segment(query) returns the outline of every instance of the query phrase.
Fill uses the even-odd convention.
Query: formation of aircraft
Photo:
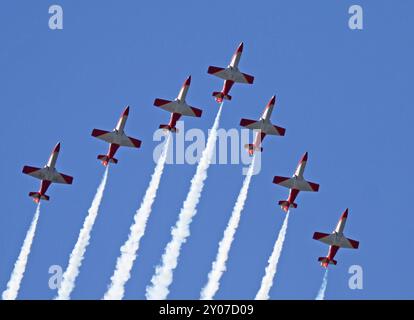
[[[97,159],[101,160],[102,164],[106,166],[110,163],[118,164],[118,159],[114,158],[115,154],[121,145],[122,146],[136,148],[140,148],[141,144],[140,140],[127,136],[124,131],[125,125],[129,115],[129,106],[125,108],[125,109],[121,115],[115,128],[111,132],[98,129],[93,129],[91,135],[110,144],[108,151],[106,155],[98,155]]]
[[[300,191],[318,192],[319,188],[319,184],[311,182],[305,180],[303,176],[306,166],[308,159],[308,151],[302,157],[297,167],[295,172],[291,178],[278,176],[274,176],[273,183],[274,183],[290,189],[288,199],[279,201],[279,204],[286,213],[291,208],[297,208],[297,204],[294,202]]]
[[[97,156],[104,166],[119,163],[114,157],[120,146],[135,148],[140,148],[142,142],[137,139],[127,136],[124,131],[129,114],[129,105],[121,115],[115,128],[111,132],[93,128],[91,135],[110,144],[107,154]],[[23,173],[41,180],[40,189],[36,192],[30,192],[29,196],[37,203],[51,198],[45,194],[52,183],[72,184],[73,177],[58,172],[55,167],[60,150],[60,143],[58,143],[53,150],[47,163],[43,168],[24,166]],[[306,180],[303,175],[308,159],[307,151],[302,157],[292,177],[275,176],[272,182],[289,189],[288,199],[279,201],[282,210],[287,212],[292,208],[297,208],[295,201],[300,191],[318,192],[320,185]],[[234,83],[240,83],[253,84],[255,77],[241,72],[238,67],[243,50],[243,43],[241,43],[235,52],[227,69],[213,66],[208,67],[208,73],[225,80],[221,92],[213,92],[216,101],[220,103],[224,100],[231,100],[229,93]],[[171,113],[169,124],[161,124],[159,128],[172,132],[177,132],[176,123],[182,116],[201,117],[203,110],[187,105],[186,98],[191,82],[191,75],[185,81],[177,97],[172,101],[158,98],[154,100],[154,105]],[[266,135],[284,136],[286,130],[271,123],[270,119],[276,102],[277,97],[273,96],[266,106],[259,120],[241,119],[240,125],[252,130],[258,130],[253,144],[246,144],[245,147],[251,156],[257,151],[263,151],[262,142]],[[356,250],[359,246],[359,242],[345,237],[343,233],[348,213],[348,208],[342,215],[335,230],[330,234],[316,232],[312,237],[330,246],[328,256],[317,259],[325,269],[330,263],[336,266],[337,262],[334,258],[339,248],[352,248]]]
[[[36,192],[30,192],[29,195],[38,204],[40,200],[44,200],[48,201],[50,198],[46,193],[48,189],[52,183],[67,184],[72,184],[73,180],[73,177],[63,174],[57,171],[55,167],[59,155],[60,149],[60,142],[54,148],[52,152],[46,165],[42,168],[33,167],[29,166],[24,166],[22,172],[33,177],[41,180],[40,189]]]
[[[186,99],[187,94],[191,83],[191,75],[185,81],[177,97],[174,101],[167,100],[156,98],[153,105],[159,107],[171,113],[170,121],[169,124],[160,124],[159,128],[169,131],[173,132],[177,132],[176,123],[181,117],[182,115],[187,116],[197,117],[201,117],[203,111],[187,104]]]
[[[329,264],[337,265],[337,261],[334,258],[339,248],[343,248],[358,249],[359,245],[359,241],[353,240],[345,237],[343,233],[348,215],[348,208],[342,214],[340,218],[334,231],[330,234],[323,233],[319,232],[314,232],[313,239],[317,240],[329,245],[329,249],[327,257],[319,257],[318,260],[324,268],[327,268]]]
[[[274,107],[276,99],[274,95],[268,103],[265,108],[259,121],[247,119],[241,119],[240,124],[242,126],[252,130],[260,130],[256,134],[255,142],[252,144],[246,144],[245,147],[248,151],[249,155],[253,155],[255,151],[263,151],[261,145],[266,135],[284,136],[286,129],[273,125],[270,120]]]
[[[220,103],[224,100],[231,100],[232,98],[229,93],[234,83],[238,83],[253,84],[254,80],[253,76],[243,73],[238,69],[238,67],[243,50],[243,43],[242,41],[233,55],[229,65],[225,68],[213,66],[209,66],[208,73],[225,80],[221,91],[212,93],[218,103]]]

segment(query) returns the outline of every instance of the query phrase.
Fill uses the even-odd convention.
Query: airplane
[[[24,166],[22,172],[26,174],[41,180],[40,188],[38,192],[30,192],[28,196],[32,197],[34,202],[39,203],[41,199],[47,201],[51,198],[45,194],[49,187],[53,183],[68,184],[72,184],[73,180],[73,177],[60,173],[55,169],[56,162],[60,151],[60,143],[58,143],[53,150],[46,165],[42,168],[33,167],[29,166]]]
[[[171,114],[170,120],[169,124],[160,124],[159,128],[172,132],[177,132],[176,123],[181,117],[182,115],[187,116],[197,117],[201,117],[203,111],[187,104],[186,99],[187,93],[191,83],[191,75],[185,81],[176,99],[173,101],[161,99],[158,98],[154,100],[154,105],[163,109],[170,112]]]
[[[249,155],[252,156],[255,151],[263,151],[263,148],[261,146],[263,140],[267,134],[271,135],[284,136],[286,130],[283,128],[274,125],[270,122],[270,118],[275,104],[275,96],[273,96],[266,106],[261,117],[259,121],[246,119],[241,119],[240,124],[242,126],[254,130],[260,130],[260,132],[257,132],[254,144],[247,144],[244,146],[248,151]]]
[[[308,158],[308,151],[302,157],[292,178],[276,176],[274,177],[273,182],[274,183],[290,189],[289,196],[287,200],[282,200],[278,202],[283,211],[288,212],[290,208],[297,208],[297,204],[294,202],[296,198],[300,191],[304,191],[317,192],[319,189],[319,184],[307,181],[304,179],[303,175],[306,165]]]
[[[140,140],[130,137],[126,136],[124,132],[125,125],[129,115],[129,106],[127,106],[121,115],[115,128],[111,132],[98,129],[93,129],[91,134],[92,136],[109,143],[109,147],[107,155],[98,155],[97,159],[101,160],[102,164],[106,166],[110,163],[118,164],[118,159],[114,158],[115,154],[120,146],[130,147],[135,148],[140,148],[141,144]]]
[[[353,240],[345,237],[343,233],[345,226],[348,214],[348,209],[346,209],[341,216],[337,225],[334,231],[330,234],[315,232],[313,236],[313,239],[317,240],[329,245],[329,251],[327,257],[319,257],[318,260],[324,268],[327,268],[329,264],[337,265],[337,261],[334,258],[339,248],[343,248],[358,249],[359,245],[359,241]]]
[[[209,67],[207,72],[213,75],[225,80],[223,86],[222,90],[219,92],[213,92],[212,94],[217,102],[220,103],[224,100],[230,100],[233,98],[228,94],[234,83],[242,83],[253,84],[254,80],[253,76],[243,73],[239,71],[238,66],[242,54],[243,48],[243,43],[242,41],[233,55],[230,64],[225,68],[210,66]]]

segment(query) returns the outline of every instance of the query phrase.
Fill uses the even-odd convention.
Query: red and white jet
[[[246,119],[241,119],[240,124],[242,126],[254,130],[261,130],[256,135],[254,144],[246,144],[245,147],[248,151],[249,155],[253,155],[255,151],[263,151],[263,148],[261,146],[263,140],[267,134],[271,135],[284,136],[286,129],[276,126],[271,123],[270,119],[275,103],[275,96],[273,96],[266,106],[261,117],[259,121]]]
[[[42,180],[41,183],[40,188],[38,192],[30,192],[29,195],[38,204],[42,200],[49,200],[50,198],[46,193],[49,187],[53,183],[68,184],[72,184],[73,180],[73,177],[60,173],[55,169],[56,162],[60,151],[60,143],[58,143],[53,150],[50,156],[47,164],[42,168],[33,167],[29,166],[24,166],[22,172],[38,179]]]
[[[125,109],[121,115],[115,128],[111,132],[98,129],[93,129],[91,134],[92,136],[109,143],[109,147],[107,155],[98,155],[97,159],[101,160],[103,165],[106,166],[110,163],[118,164],[118,159],[114,158],[115,154],[120,146],[130,147],[135,148],[140,148],[141,144],[140,140],[130,137],[126,136],[124,132],[125,125],[128,118],[129,112],[129,106],[125,108]]]
[[[297,204],[294,202],[296,198],[300,191],[304,191],[317,192],[319,189],[319,184],[307,181],[304,179],[303,175],[306,165],[308,158],[308,153],[306,152],[301,159],[294,174],[292,178],[276,176],[274,177],[273,182],[274,183],[290,189],[289,196],[287,200],[279,201],[279,204],[286,213],[290,208],[297,208]]]
[[[234,83],[242,83],[253,84],[254,80],[253,76],[243,73],[239,71],[238,66],[242,53],[243,49],[243,41],[234,53],[230,63],[226,68],[211,66],[210,65],[207,72],[220,78],[225,80],[221,92],[213,92],[212,96],[213,95],[218,103],[222,103],[223,99],[230,100],[233,98],[228,94]]]
[[[154,105],[172,113],[171,115],[169,124],[160,124],[159,128],[173,132],[177,132],[176,123],[181,117],[182,115],[187,116],[197,117],[201,117],[202,113],[202,110],[193,107],[187,104],[186,99],[187,93],[191,83],[191,75],[185,81],[176,99],[173,101],[161,99],[158,98],[154,100]]]
[[[358,249],[359,245],[359,241],[353,240],[345,237],[343,233],[345,226],[348,214],[348,209],[346,209],[341,216],[337,225],[334,231],[330,234],[315,232],[312,239],[318,240],[330,246],[328,254],[326,257],[319,257],[318,260],[324,268],[327,268],[329,264],[337,265],[337,261],[334,258],[339,248],[343,248]]]

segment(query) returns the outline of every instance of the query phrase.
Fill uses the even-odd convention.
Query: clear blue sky
[[[56,1],[2,1],[0,8],[0,103],[2,114],[0,156],[0,290],[4,290],[36,207],[26,193],[38,189],[38,181],[20,173],[23,165],[43,166],[56,141],[63,142],[57,169],[75,177],[73,186],[53,185],[50,190],[51,202],[43,204],[39,224],[19,296],[24,299],[50,299],[57,293],[48,288],[48,266],[55,264],[65,266],[104,170],[95,155],[106,152],[107,145],[89,136],[93,128],[112,129],[124,105],[132,105],[126,133],[144,141],[141,150],[119,150],[119,164],[111,168],[107,189],[72,298],[97,299],[102,297],[112,275],[119,249],[126,239],[133,216],[144,194],[154,167],[152,152],[157,143],[152,141],[153,131],[170,116],[152,106],[154,98],[174,98],[187,75],[193,78],[187,101],[204,110],[202,119],[186,118],[186,128],[210,129],[218,108],[210,93],[221,88],[222,82],[206,73],[208,65],[225,66],[239,42],[244,40],[245,48],[240,67],[257,78],[252,86],[235,86],[232,91],[233,101],[226,103],[221,128],[237,128],[241,117],[257,118],[270,97],[275,93],[279,99],[272,118],[274,123],[287,128],[285,138],[265,138],[261,174],[253,178],[250,191],[217,298],[254,298],[284,216],[276,201],[287,197],[287,190],[272,184],[273,175],[291,175],[303,151],[310,151],[306,178],[321,184],[319,194],[299,194],[298,207],[292,214],[275,284],[271,291],[272,299],[314,299],[322,280],[323,270],[315,260],[327,252],[328,247],[311,239],[314,231],[331,232],[345,207],[351,208],[345,234],[360,241],[360,250],[340,250],[337,256],[338,264],[331,269],[326,298],[332,299],[413,298],[412,256],[414,224],[412,209],[412,121],[414,117],[412,91],[414,46],[412,39],[414,3],[407,1],[272,1],[256,3],[249,1],[57,1],[64,8],[64,31],[48,30],[48,7]],[[241,165],[212,165],[197,213],[191,228],[191,236],[184,246],[169,297],[198,299],[242,183]],[[196,167],[191,165],[168,165],[166,169],[126,292],[127,299],[144,299],[146,287],[170,237],[170,228],[174,225]],[[364,31],[348,30],[348,7],[356,2],[364,7]],[[348,287],[348,267],[354,264],[362,265],[364,272],[364,289],[352,291]]]

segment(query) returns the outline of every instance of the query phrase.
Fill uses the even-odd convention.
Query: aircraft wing
[[[202,111],[202,110],[188,105],[185,103],[180,103],[176,101],[172,101],[161,99],[155,99],[154,104],[154,105],[172,113],[177,113],[185,116],[200,117],[201,117]]]
[[[317,232],[315,232],[313,236],[313,239],[317,240],[329,245],[333,245],[337,246],[341,248],[346,248],[357,249],[359,246],[359,242],[345,237],[343,236],[338,237],[336,234],[329,234]]]
[[[313,236],[313,239],[317,240],[329,245],[333,245],[334,243],[335,235],[333,234],[328,234],[319,232],[315,232]]]
[[[212,66],[209,66],[208,71],[206,71],[210,74],[214,75],[218,77],[227,80],[224,78],[226,75],[226,69],[224,68]]]
[[[50,176],[48,180],[54,183],[67,184],[72,184],[73,180],[73,177],[54,171]]]
[[[111,143],[112,132],[108,131],[106,131],[98,129],[93,129],[91,136],[92,134],[92,136],[104,141]]]
[[[31,176],[41,180],[45,178],[46,175],[45,170],[40,168],[28,166],[24,166],[22,171],[23,173]]]
[[[259,120],[259,121],[247,119],[241,119],[240,124],[242,126],[252,130],[260,130],[264,133],[268,135],[273,135],[284,136],[286,130],[283,128],[274,125],[268,124],[266,124]]]
[[[56,171],[51,171],[45,168],[39,168],[27,166],[24,166],[22,172],[38,179],[43,180],[44,180],[56,183],[68,184],[72,184],[73,180],[73,177],[63,174],[60,173]]]
[[[317,192],[319,189],[319,184],[300,179],[291,178],[285,177],[275,176],[273,180],[273,183],[283,186],[290,189],[296,189],[300,191],[304,191]]]
[[[109,143],[117,144],[121,146],[129,147],[138,148],[141,146],[141,141],[137,139],[130,137],[129,137],[124,134],[118,134],[115,132],[111,132],[98,129],[94,129],[92,132],[92,136]]]
[[[218,77],[225,80],[230,80],[239,83],[243,83],[252,84],[254,81],[254,77],[250,75],[241,72],[236,69],[224,68],[216,67],[211,65],[208,69],[208,73]]]
[[[354,240],[349,238],[343,237],[339,245],[342,248],[358,249],[359,245],[359,241]]]

